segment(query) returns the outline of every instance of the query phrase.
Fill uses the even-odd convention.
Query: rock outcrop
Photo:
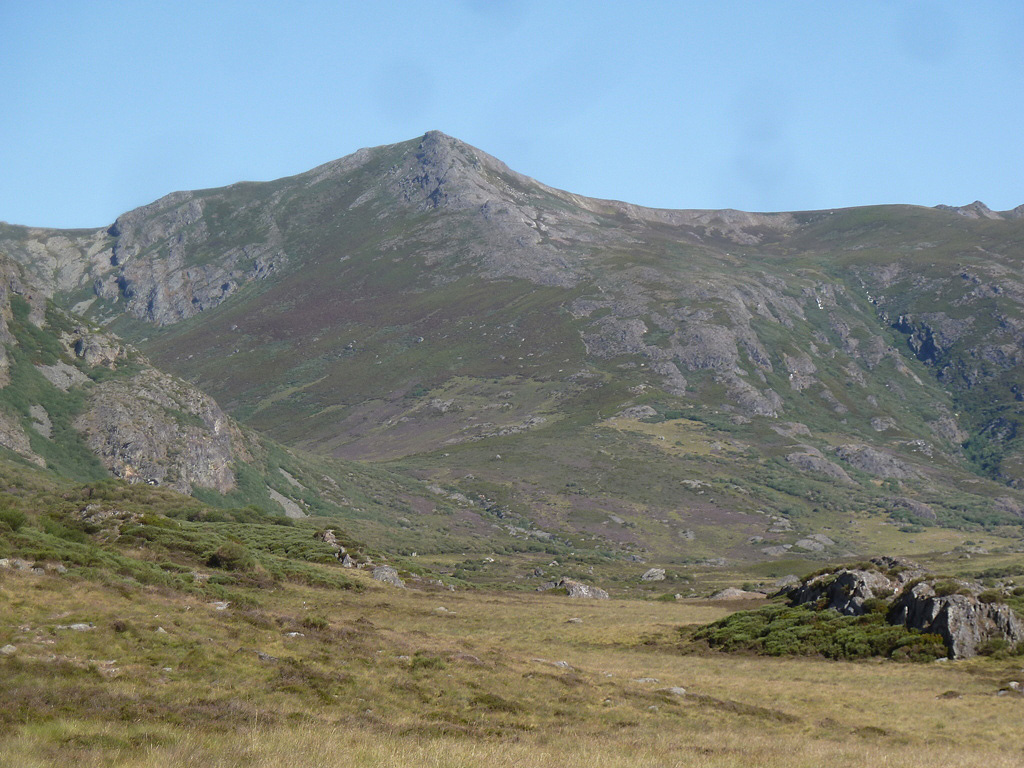
[[[112,473],[127,480],[167,486],[189,494],[194,486],[226,493],[235,487],[234,460],[250,458],[241,432],[212,399],[185,382],[147,367],[131,377],[100,382],[89,391],[87,410],[73,422],[89,447]]]
[[[873,568],[842,568],[814,576],[786,591],[794,605],[811,604],[822,610],[830,609],[849,616],[861,615],[870,610],[886,609],[887,622],[941,636],[952,658],[967,658],[975,655],[990,641],[1001,641],[1012,647],[1024,641],[1024,624],[1006,604],[980,599],[981,586],[968,582],[939,580],[913,563],[892,558],[877,558],[872,561]]]
[[[823,475],[847,484],[853,484],[852,478],[843,469],[833,462],[826,459],[818,453],[804,452],[795,452],[787,455],[785,460],[802,471]]]
[[[561,578],[558,582],[551,584],[549,588],[556,589],[564,589],[569,598],[575,598],[600,599],[604,600],[609,599],[609,594],[604,590],[599,588],[573,579],[565,578]]]
[[[969,586],[965,588],[966,594],[938,595],[933,583],[922,582],[907,589],[895,601],[889,615],[890,622],[942,636],[953,658],[966,658],[976,655],[983,645],[994,640],[1000,640],[1011,646],[1024,642],[1024,625],[1006,604],[982,602]]]
[[[837,448],[837,455],[859,470],[878,477],[905,480],[915,478],[919,475],[907,463],[884,451],[865,445],[845,445]]]
[[[866,612],[865,603],[871,599],[890,599],[900,586],[899,578],[892,578],[879,571],[860,569],[844,569],[819,575],[789,590],[789,597],[794,604],[805,604],[812,603],[823,609],[831,609],[850,616],[861,615]]]

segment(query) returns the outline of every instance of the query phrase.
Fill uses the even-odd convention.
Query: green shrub
[[[942,597],[957,594],[969,594],[969,591],[956,581],[949,580],[947,581],[937,582],[932,586],[936,596]]]
[[[993,637],[978,646],[977,651],[978,655],[985,656],[990,656],[998,658],[1003,658],[1009,655],[1011,648],[1008,642],[1003,637]]]
[[[709,647],[728,652],[743,652],[774,656],[822,656],[826,658],[851,660],[873,657],[889,657],[897,660],[930,661],[947,655],[947,650],[940,636],[925,634],[900,626],[887,624],[881,611],[858,616],[844,616],[833,610],[815,611],[805,606],[792,607],[773,605],[752,611],[741,611],[694,631],[687,629],[694,640],[706,642]]]
[[[868,614],[886,614],[891,606],[890,602],[882,598],[868,598],[863,604],[864,612]]]
[[[9,509],[2,509],[0,512],[0,524],[6,525],[11,531],[16,532],[27,522],[27,518],[25,514],[19,510]]]
[[[411,668],[415,670],[419,669],[421,670],[444,669],[447,665],[444,659],[440,657],[431,655],[421,651],[417,651],[414,655],[411,661]]]
[[[330,628],[330,621],[324,617],[315,614],[311,614],[304,617],[301,622],[301,625],[306,628],[312,630],[324,631]]]
[[[978,600],[983,603],[992,603],[1003,602],[1003,595],[1000,589],[987,589],[978,594]]]
[[[206,560],[207,566],[236,571],[250,570],[255,564],[255,560],[247,548],[238,541],[230,541],[218,547]]]

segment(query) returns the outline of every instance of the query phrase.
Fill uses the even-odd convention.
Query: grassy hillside
[[[351,766],[435,765],[636,765],[637,760],[665,765],[808,766],[886,761],[891,765],[1016,765],[1021,754],[1016,732],[1021,698],[1009,683],[1020,680],[1019,660],[980,659],[937,665],[692,654],[678,642],[680,628],[723,618],[736,608],[722,603],[646,600],[574,601],[560,595],[447,589],[403,569],[409,590],[383,586],[361,569],[343,570],[308,522],[269,521],[248,511],[222,512],[221,522],[198,502],[156,489],[115,483],[64,491],[46,503],[37,495],[23,517],[0,513],[0,609],[0,675],[5,683],[0,709],[0,765],[150,766],[198,762],[215,766],[336,765],[340,754]],[[377,556],[338,532],[359,559]],[[30,558],[33,571],[10,565],[15,557]],[[75,511],[85,501],[94,514],[82,518]]]

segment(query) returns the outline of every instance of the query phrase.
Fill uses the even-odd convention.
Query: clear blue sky
[[[733,0],[605,2],[598,0],[500,0],[227,2],[223,0],[0,0],[0,220],[37,226],[96,227],[171,191],[292,175],[360,148],[409,139],[436,128],[464,140],[547,184],[579,193],[660,207],[792,210],[894,202],[964,204],[980,198],[996,210],[1024,204],[1024,1]]]

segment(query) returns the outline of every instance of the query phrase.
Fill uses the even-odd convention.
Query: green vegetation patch
[[[681,630],[684,638],[720,651],[773,656],[820,656],[835,660],[852,660],[880,657],[904,661],[925,662],[948,656],[948,652],[940,636],[885,623],[884,609],[861,616],[844,616],[835,611],[816,611],[803,606],[793,607],[770,605],[756,610],[739,612],[699,629],[687,628]]]

